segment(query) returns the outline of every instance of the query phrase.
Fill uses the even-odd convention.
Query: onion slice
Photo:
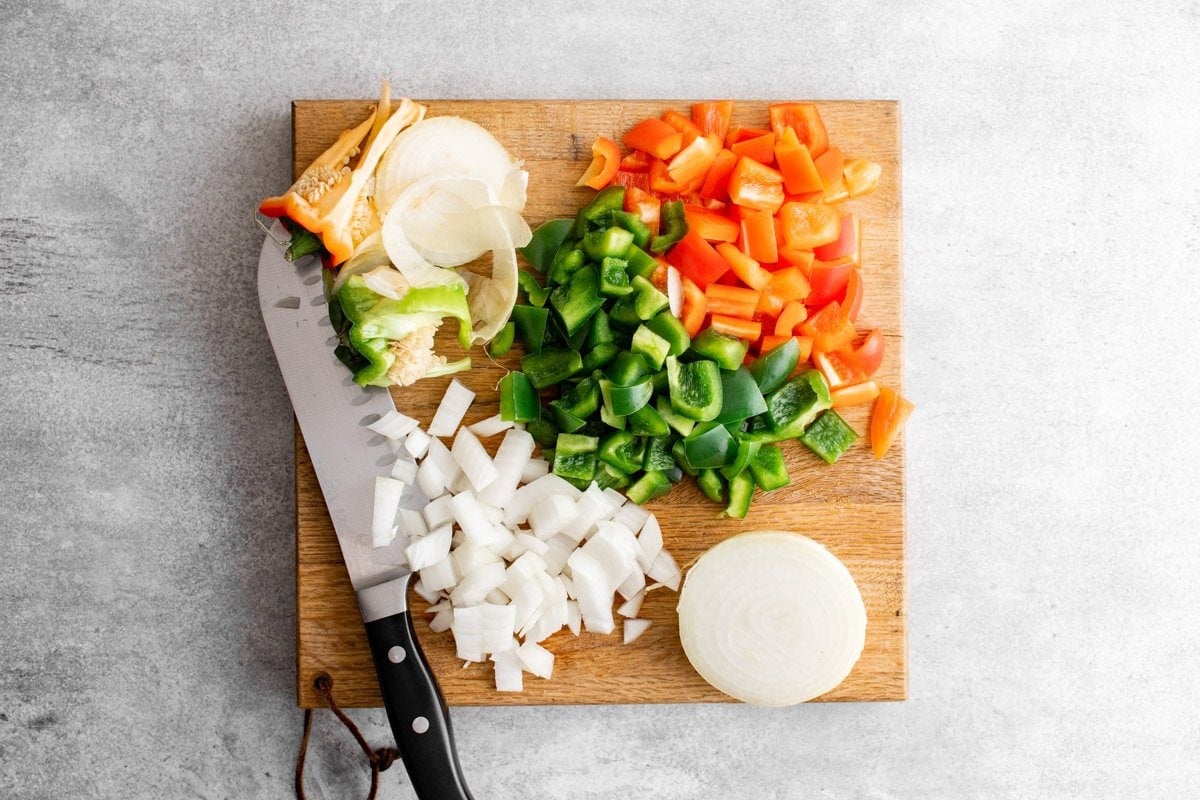
[[[800,534],[778,531],[744,533],[725,540],[703,554],[688,574],[678,603],[681,643],[696,671],[717,689],[744,702],[770,707],[786,706],[810,700],[832,690],[845,679],[857,661],[865,644],[866,614],[861,595],[846,566],[820,544]]]

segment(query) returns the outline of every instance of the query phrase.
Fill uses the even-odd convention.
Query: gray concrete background
[[[550,4],[353,2],[338,5],[0,2],[0,621],[0,798],[286,798],[301,716],[293,706],[293,504],[289,407],[258,317],[253,278],[260,238],[250,219],[256,200],[288,184],[290,98],[372,96],[382,75],[412,97],[748,97],[899,98],[904,108],[906,391],[920,406],[908,429],[911,700],[897,705],[819,705],[779,711],[705,706],[455,710],[461,757],[477,798],[1186,798],[1200,796],[1197,587],[1200,559],[1196,407],[1200,337],[1200,91],[1197,87],[1200,17],[1195,3],[864,3]],[[334,799],[365,796],[366,773],[327,714],[318,721],[312,791]],[[355,713],[374,742],[386,741],[381,711]],[[411,796],[399,768],[385,774],[384,798]]]

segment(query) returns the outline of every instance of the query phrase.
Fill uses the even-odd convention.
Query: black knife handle
[[[473,800],[461,771],[446,703],[428,662],[417,641],[410,612],[406,611],[365,623],[368,638],[389,722],[416,795],[421,800]]]

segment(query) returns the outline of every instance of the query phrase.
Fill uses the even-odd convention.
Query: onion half
[[[678,604],[681,642],[690,662],[711,685],[736,699],[762,706],[786,706],[810,700],[832,690],[845,679],[860,656],[865,642],[866,614],[861,594],[846,566],[820,544],[800,534],[778,531],[761,531],[730,537],[703,554],[687,575]]]

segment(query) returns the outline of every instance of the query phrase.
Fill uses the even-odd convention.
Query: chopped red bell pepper
[[[784,180],[785,189],[789,195],[823,192],[824,186],[820,175],[806,146],[799,142],[795,132],[791,127],[785,127],[782,133],[777,135],[775,146],[775,160]]]
[[[840,302],[845,299],[847,285],[854,270],[854,266],[847,258],[827,263],[816,260],[809,274],[809,282],[812,290],[805,302],[812,308],[821,308],[835,300]]]
[[[671,109],[664,113],[661,119],[682,135],[682,146],[686,148],[695,139],[704,135],[703,131],[688,117],[675,110]]]
[[[853,352],[856,360],[867,376],[875,375],[881,365],[885,350],[885,341],[880,330],[876,329],[869,333],[861,344],[854,348]]]
[[[860,270],[855,268],[848,281],[842,302],[846,310],[847,316],[852,323],[856,322],[863,298],[863,284]]]
[[[700,206],[685,204],[684,210],[689,230],[694,230],[704,239],[711,242],[732,242],[736,240],[739,234],[739,227],[737,223],[718,211],[714,211]]]
[[[654,157],[644,151],[638,150],[633,150],[621,160],[620,169],[629,172],[648,172],[652,163]]]
[[[860,224],[857,217],[852,214],[846,214],[841,217],[839,235],[837,240],[828,244],[814,247],[814,255],[817,260],[828,262],[845,257],[849,258],[855,265],[859,265]]]
[[[731,150],[725,149],[718,153],[711,166],[700,190],[700,196],[709,200],[728,200],[728,188],[730,176],[737,162],[737,157]]]
[[[679,270],[681,274],[691,280],[703,290],[729,270],[729,265],[710,244],[693,231],[689,231],[666,255],[668,261]]]
[[[814,350],[828,353],[846,346],[852,342],[856,334],[853,324],[849,321],[840,305],[835,300],[811,316],[801,325],[802,332],[813,339]]]

